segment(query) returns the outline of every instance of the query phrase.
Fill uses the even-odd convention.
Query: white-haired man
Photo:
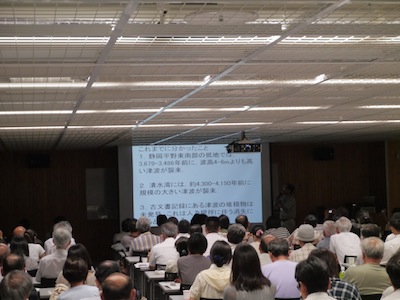
[[[330,244],[329,249],[336,254],[338,259],[339,263],[344,263],[345,256],[351,256],[356,257],[355,261],[361,261],[361,253],[360,240],[359,236],[354,233],[350,232],[352,225],[351,221],[346,217],[341,217],[335,222],[336,226],[337,234],[332,235],[330,238]]]
[[[67,249],[71,242],[71,232],[67,228],[63,227],[59,227],[53,231],[53,241],[55,245],[56,249],[52,254],[44,256],[39,262],[38,270],[36,276],[36,281],[41,282],[42,278],[55,279],[63,269],[67,256]]]

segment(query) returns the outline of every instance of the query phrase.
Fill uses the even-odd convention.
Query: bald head
[[[101,296],[103,300],[134,300],[136,297],[136,290],[132,288],[131,278],[121,273],[113,273],[107,277],[104,281],[102,285],[102,294]]]
[[[13,231],[13,236],[18,237],[24,237],[25,231],[26,233],[26,228],[22,226],[17,226]]]

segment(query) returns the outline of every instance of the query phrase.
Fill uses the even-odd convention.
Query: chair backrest
[[[56,279],[58,278],[43,278],[42,276],[39,287],[43,288],[54,287],[55,287],[56,283]]]
[[[166,265],[162,264],[156,264],[156,270],[165,270],[166,269]]]
[[[345,255],[344,258],[344,263],[350,265],[354,265],[356,264],[357,256],[347,255]]]
[[[177,277],[178,279],[178,275],[177,273],[169,272],[165,272],[165,280],[168,281],[174,281]]]
[[[380,300],[382,296],[382,294],[373,294],[369,295],[361,295],[362,300]]]
[[[181,291],[186,290],[190,290],[191,286],[191,284],[185,284],[181,283],[180,288]]]

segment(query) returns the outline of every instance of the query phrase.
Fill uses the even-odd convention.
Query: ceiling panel
[[[400,82],[400,8],[398,1],[328,0],[215,1],[142,1],[22,0],[18,1],[1,1],[0,7],[0,150],[24,150],[85,149],[123,145],[183,143],[228,143],[239,138],[242,131],[254,141],[287,142],[373,141],[399,138],[400,130],[399,86]]]

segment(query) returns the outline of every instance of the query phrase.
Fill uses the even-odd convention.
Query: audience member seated
[[[220,234],[224,235],[226,237],[227,232],[230,225],[230,220],[228,216],[224,214],[222,214],[219,216],[220,228]]]
[[[170,222],[166,222],[168,223],[163,224],[161,230],[161,234],[162,242],[153,246],[150,252],[149,263],[149,267],[152,271],[156,269],[157,265],[161,265],[166,266],[170,260],[176,260],[179,258],[179,254],[176,250],[175,245],[175,238],[178,232],[178,228],[176,224]]]
[[[188,220],[182,219],[178,224],[178,235],[177,235],[175,240],[177,240],[181,237],[184,237],[189,238],[190,236],[189,232],[190,226],[190,222]]]
[[[284,239],[274,239],[268,244],[268,248],[269,252],[272,262],[271,264],[267,264],[262,267],[262,272],[264,276],[270,280],[272,284],[276,287],[275,299],[299,299],[300,295],[295,278],[295,271],[297,263],[288,260],[289,254],[289,243]]]
[[[161,235],[161,226],[167,222],[167,216],[164,214],[159,214],[158,216],[157,214],[156,221],[157,225],[156,227],[152,227],[148,230],[153,234],[158,236]]]
[[[316,248],[320,249],[323,248],[330,249],[330,237],[335,234],[336,234],[336,227],[335,222],[331,220],[328,220],[323,223],[323,239],[319,242],[317,243]]]
[[[276,237],[272,235],[268,234],[269,235],[263,235],[260,240],[259,252],[259,256],[260,262],[261,267],[267,264],[273,263],[272,262],[269,252],[269,246],[268,246],[271,241],[276,239]]]
[[[32,229],[27,229],[24,236],[27,240],[29,244],[37,244],[41,246],[44,251],[43,245],[44,245],[43,241],[38,238],[36,231],[35,231]]]
[[[197,224],[193,224],[195,225],[191,225],[189,229],[189,235],[192,235],[194,233],[199,233],[203,234],[203,231],[201,225]]]
[[[361,295],[360,296],[381,294],[385,289],[391,285],[389,277],[384,267],[380,266],[380,263],[383,255],[384,247],[383,241],[379,238],[375,237],[371,237],[364,239],[361,243],[363,264],[358,266],[352,266],[348,268],[344,274],[343,280],[355,285],[358,289]]]
[[[389,260],[386,266],[386,272],[388,273],[392,286],[388,288],[383,292],[382,299],[387,300],[396,300],[400,299],[400,251],[397,251]]]
[[[130,234],[130,227],[131,221],[134,219],[130,218],[125,218],[121,223],[121,232],[114,234],[113,239],[113,244],[120,242],[121,242],[122,238],[125,236]]]
[[[4,258],[3,265],[1,272],[4,277],[11,272],[16,271],[16,270],[26,272],[25,263],[24,258],[18,255],[14,254],[10,254]],[[32,286],[31,291],[29,295],[29,300],[37,300],[39,299],[39,295],[37,291]],[[8,299],[6,298],[1,298],[0,296],[0,299]],[[32,279],[29,275],[29,277],[32,282]]]
[[[244,239],[245,242],[251,243],[253,242],[253,238],[252,237],[251,232],[249,232],[250,227],[250,223],[247,216],[242,214],[243,215],[238,215],[235,220],[236,225],[237,224],[241,224],[245,228],[246,232]],[[228,230],[229,232],[229,227]]]
[[[5,258],[6,257],[10,254],[10,250],[8,246],[4,243],[0,243],[0,270],[3,266],[3,262]],[[0,281],[1,281],[3,277],[0,271]]]
[[[137,222],[136,225],[137,230],[140,234],[139,236],[132,240],[129,250],[128,256],[132,256],[135,252],[141,252],[150,251],[153,247],[155,245],[159,243],[160,243],[161,239],[158,235],[155,235],[150,232],[151,224],[149,219],[145,217],[140,217]]]
[[[243,242],[246,235],[246,230],[244,226],[240,224],[236,223],[229,226],[228,230],[227,235],[228,242],[231,248],[232,252],[233,253],[238,245]]]
[[[362,239],[369,237],[377,237],[381,238],[381,230],[379,226],[377,224],[369,223],[370,224],[365,224],[361,227],[360,232],[361,236],[359,237]]]
[[[192,234],[188,240],[188,248],[189,254],[188,256],[180,257],[177,262],[178,270],[178,275],[180,279],[182,285],[190,286],[192,285],[197,274],[211,266],[211,262],[209,258],[204,256],[203,255],[207,247],[207,241],[203,234],[198,232]]]
[[[107,277],[104,281],[102,285],[102,291],[101,298],[104,300],[136,300],[136,290],[132,286],[132,282],[131,278],[121,273],[113,273]]]
[[[140,233],[136,226],[137,220],[135,219],[131,219],[131,221],[129,225],[129,234],[126,235],[122,237],[121,242],[121,243],[125,249],[129,249],[130,246],[132,241],[137,237],[141,234]]]
[[[328,294],[338,300],[361,300],[361,297],[357,288],[353,285],[347,282],[339,280],[339,265],[336,255],[328,249],[323,248],[313,250],[308,257],[317,257],[326,262],[331,280],[331,285],[328,291]]]
[[[271,282],[266,278],[262,274],[257,252],[255,250],[252,246],[245,244],[240,244],[234,251],[232,263],[232,268],[231,285],[224,290],[224,300],[245,300],[249,299],[256,300],[274,300],[276,290],[274,286],[271,286]]]
[[[11,253],[18,255],[24,258],[26,269],[29,272],[36,272],[39,262],[39,258],[35,259],[31,257],[30,258],[30,254],[28,244],[24,237],[20,236],[14,236],[11,241],[10,246]]]
[[[230,284],[231,270],[229,264],[232,257],[232,252],[228,243],[224,241],[216,241],[211,248],[210,257],[212,264],[209,269],[201,271],[196,277],[190,289],[190,300],[199,300],[200,298],[219,299],[223,299],[223,291]]]
[[[307,300],[334,300],[336,299],[328,295],[327,291],[330,283],[329,272],[327,265],[324,261],[316,257],[310,257],[306,260],[300,261],[296,268],[295,277],[298,283],[302,299]]]
[[[392,238],[391,236],[390,240],[385,241],[384,248],[384,253],[381,264],[386,264],[389,259],[397,252],[400,247],[400,212],[395,212],[392,216],[389,221],[389,223],[390,229],[392,233]]]
[[[304,219],[303,224],[308,224],[312,226],[314,231],[314,239],[313,244],[316,244],[323,239],[323,226],[317,226],[317,218],[316,216],[312,214],[308,214]],[[297,227],[288,238],[289,243],[295,247],[296,250],[300,245],[300,243],[297,237],[297,233],[298,229]]]
[[[72,236],[72,228],[71,224],[68,221],[64,220],[66,221],[61,221],[57,223],[53,226],[53,233],[54,235],[54,231],[59,228],[63,228],[69,231],[71,236],[71,239],[69,244],[68,247],[73,245],[76,244],[75,240]],[[53,237],[47,239],[44,244],[44,248],[47,256],[48,255],[51,254],[56,251],[57,247]]]
[[[282,227],[281,224],[279,217],[271,215],[266,221],[266,229],[265,234],[269,234],[273,235],[278,238],[282,238],[285,239],[289,237],[291,235],[286,227]]]
[[[357,257],[356,261],[360,261],[361,257],[360,238],[355,234],[351,232],[352,222],[346,217],[341,217],[335,222],[337,230],[337,233],[331,236],[330,241],[330,250],[335,253],[337,257],[340,264],[343,264],[345,256],[352,256]]]
[[[68,250],[67,258],[80,258],[84,260],[88,267],[88,272],[84,282],[85,284],[93,286],[96,286],[95,279],[96,281],[96,277],[95,277],[91,259],[89,254],[85,246],[81,244],[78,243],[78,244],[71,246]],[[63,276],[63,272],[59,272],[61,273],[57,276],[56,284],[60,284],[60,283],[64,284],[69,287],[69,281]]]
[[[206,236],[207,242],[207,248],[204,254],[202,255],[206,256],[210,256],[210,251],[213,245],[216,241],[222,241],[220,240],[227,242],[227,238],[226,238],[222,235],[219,232],[220,226],[219,222],[219,218],[214,216],[209,216],[211,217],[207,217],[205,225]]]
[[[31,299],[30,297],[33,287],[32,279],[26,272],[19,270],[13,270],[4,277],[0,285],[0,298],[5,300],[10,299],[16,299],[20,300]],[[39,300],[39,297],[35,298]]]
[[[70,288],[62,293],[58,296],[58,300],[73,300],[94,297],[99,297],[99,289],[95,286],[91,286],[84,284],[85,279],[86,280],[88,272],[88,266],[86,262],[82,258],[74,257],[69,257],[66,261],[63,268],[63,277],[69,282]]]
[[[172,216],[168,218],[166,222],[167,223],[172,223],[178,226],[179,222],[177,218],[173,216]]]
[[[296,235],[296,240],[298,240],[300,247],[300,249],[295,250],[291,252],[289,256],[289,260],[296,262],[299,262],[303,260],[307,259],[308,256],[310,252],[316,248],[313,243],[315,240],[315,233],[314,229],[311,225],[307,224],[302,224],[298,229]]]
[[[67,257],[67,249],[71,243],[71,231],[64,226],[60,226],[53,231],[53,235],[52,239],[56,247],[55,251],[52,254],[44,256],[39,262],[38,270],[36,276],[36,281],[41,282],[42,278],[54,279],[54,282],[62,270]]]
[[[102,286],[102,284],[107,277],[112,274],[115,273],[121,272],[119,263],[116,261],[109,260],[105,260],[98,265],[95,272],[96,284],[96,285],[101,292]]]
[[[24,237],[25,231],[26,233],[26,228],[23,226],[18,226],[14,228],[13,233],[13,237]]]
[[[260,254],[260,249],[259,251],[261,238],[264,234],[264,229],[263,225],[259,225],[257,224],[252,227],[251,232],[253,238],[253,242],[250,243],[250,244],[256,251],[259,256]]]
[[[179,257],[183,257],[188,255],[188,238],[186,237],[181,237],[175,241],[175,247],[179,255]],[[177,274],[178,272],[178,268],[177,261],[179,258],[175,259],[172,259],[167,263],[165,271],[167,273]],[[167,279],[167,275],[166,274],[166,277]]]

